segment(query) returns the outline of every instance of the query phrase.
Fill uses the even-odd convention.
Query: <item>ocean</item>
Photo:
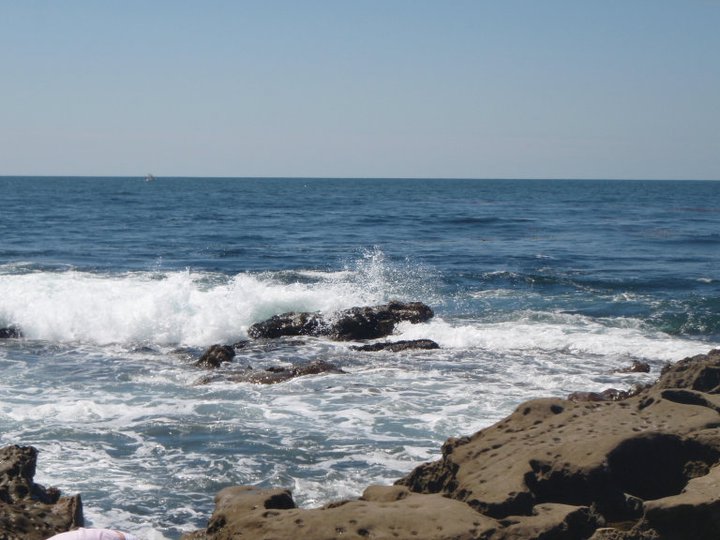
[[[122,529],[150,540],[177,539],[183,532],[204,527],[213,509],[213,496],[223,487],[240,484],[290,488],[298,504],[308,507],[359,495],[368,484],[392,482],[421,463],[437,458],[447,437],[470,434],[507,416],[522,400],[652,382],[664,364],[720,346],[720,182],[662,181],[330,179],[94,178],[0,177],[0,327],[19,326],[25,337],[0,341],[0,445],[34,445],[40,452],[36,481],[69,494],[81,493],[88,524]],[[316,359],[333,363],[347,373],[312,375],[269,386],[212,379],[193,363],[209,345],[246,339],[249,325],[287,311],[332,311],[394,300],[423,301],[433,308],[436,317],[423,324],[402,323],[391,340],[429,338],[441,345],[439,350],[370,353],[353,350],[352,344],[311,337],[259,342],[239,350],[234,362],[218,369],[221,376],[241,369],[299,365]],[[616,373],[636,360],[650,363],[651,373]]]

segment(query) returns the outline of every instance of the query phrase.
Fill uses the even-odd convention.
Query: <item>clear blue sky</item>
[[[165,1],[159,0],[0,0],[0,175],[72,175],[261,176],[541,178],[720,178],[720,0],[522,0],[352,0]]]

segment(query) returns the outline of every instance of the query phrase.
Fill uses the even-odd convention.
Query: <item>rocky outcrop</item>
[[[249,337],[256,341],[245,340],[229,345],[216,344],[209,347],[193,365],[207,369],[214,369],[233,361],[237,350],[256,347],[262,347],[279,342],[278,338],[300,336],[326,337],[337,340],[363,340],[380,338],[391,334],[398,323],[405,321],[417,323],[430,319],[433,315],[432,308],[420,302],[405,303],[393,301],[379,306],[355,307],[337,312],[329,316],[306,312],[281,314],[251,326],[248,330]],[[300,376],[323,373],[345,373],[339,367],[323,361],[288,368],[284,367],[268,368],[264,370],[254,370],[250,367],[221,377],[226,380],[264,384],[272,384],[285,381]],[[388,343],[378,343],[356,348],[365,351],[423,349],[440,348],[437,344],[429,339]],[[200,385],[212,382],[219,376],[207,376],[199,380]],[[285,340],[285,346],[295,343]]]
[[[594,402],[603,401],[619,401],[627,399],[635,395],[649,387],[649,385],[637,385],[628,390],[621,390],[613,388],[609,388],[601,392],[590,392],[580,391],[572,393],[566,398],[571,401],[590,401]]]
[[[720,523],[720,349],[704,355],[686,359],[664,370],[658,383],[617,401],[573,401],[556,398],[537,399],[521,404],[509,417],[468,437],[450,439],[443,445],[441,460],[421,465],[393,486],[370,487],[360,499],[330,504],[322,509],[296,509],[288,492],[233,487],[218,494],[216,509],[206,529],[183,537],[189,540],[223,540],[233,538],[324,538],[523,539],[527,538],[612,540],[685,539],[709,540],[717,538]]]
[[[71,497],[61,495],[58,489],[44,487],[34,483],[38,451],[32,447],[10,446],[0,449],[0,540],[44,540],[54,535],[83,525],[83,517],[81,500],[79,494]]]
[[[353,350],[372,352],[384,351],[399,352],[410,350],[432,350],[441,348],[436,342],[428,339],[419,339],[417,340],[403,340],[392,342],[385,342],[375,343],[352,347]]]
[[[345,373],[343,370],[333,364],[322,361],[315,361],[309,363],[291,367],[273,367],[265,369],[247,369],[244,373],[234,374],[229,377],[233,382],[247,382],[259,384],[274,384],[287,381],[298,377],[310,375],[316,375],[324,373]]]
[[[406,321],[417,323],[429,320],[433,315],[432,308],[420,302],[391,302],[380,306],[355,307],[337,312],[329,316],[325,316],[320,313],[294,312],[274,316],[265,321],[252,325],[248,330],[248,335],[253,338],[277,338],[283,336],[296,336],[303,335],[328,337],[332,339],[344,341],[375,339],[390,335],[399,322]]]
[[[271,367],[264,369],[254,369],[251,367],[247,367],[240,370],[235,370],[212,376],[203,377],[197,384],[207,384],[220,380],[241,383],[268,384],[275,384],[288,381],[295,378],[310,375],[316,375],[326,373],[347,373],[334,364],[322,361],[315,361],[308,363],[290,367],[281,366]]]
[[[509,417],[497,424],[470,437],[448,441],[443,448],[443,456],[440,461],[422,466],[398,482],[416,492],[439,493],[464,501],[480,512],[500,519],[534,512],[538,504],[550,502],[595,508],[607,523],[632,522],[640,530],[654,529],[666,538],[679,538],[658,517],[658,508],[665,507],[683,493],[688,498],[686,487],[693,478],[712,478],[720,457],[720,397],[715,376],[720,371],[720,350],[706,355],[684,360],[667,369],[657,384],[627,399],[613,402],[573,402],[557,399],[541,399],[524,403]],[[712,392],[703,393],[694,388]],[[700,535],[693,538],[711,538]]]
[[[0,339],[20,338],[23,337],[23,334],[19,327],[11,326],[9,327],[4,327],[0,328]]]
[[[465,504],[440,496],[420,496],[398,488],[376,486],[368,489],[361,499],[312,510],[296,509],[289,492],[282,490],[262,490],[250,487],[231,487],[220,492],[215,500],[216,508],[206,530],[184,535],[182,540],[229,540],[237,538],[273,539],[342,539],[365,540],[369,538],[415,538],[427,540],[456,538],[470,540],[477,537],[472,534],[497,526],[495,520],[479,515]]]
[[[235,351],[233,346],[216,344],[209,347],[195,364],[196,366],[206,368],[218,368],[222,363],[231,362],[235,355]]]

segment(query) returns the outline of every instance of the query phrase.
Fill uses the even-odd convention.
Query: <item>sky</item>
[[[575,178],[720,179],[720,0],[434,0],[196,0],[0,0],[0,175],[173,176],[296,177]]]

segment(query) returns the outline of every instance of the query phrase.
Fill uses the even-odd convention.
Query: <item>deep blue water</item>
[[[314,505],[357,494],[370,482],[389,482],[435,456],[445,438],[475,431],[502,418],[524,399],[652,381],[663,364],[717,347],[720,342],[720,182],[676,181],[261,179],[21,178],[0,176],[0,326],[20,326],[25,338],[0,341],[0,444],[33,444],[40,449],[39,481],[82,494],[90,523],[128,529],[149,539],[178,538],[182,531],[204,526],[216,491],[230,484],[289,486],[301,504]],[[207,345],[242,340],[250,324],[290,309],[328,311],[395,299],[426,301],[437,315],[427,324],[401,326],[394,339],[428,337],[440,343],[441,350],[398,354],[364,354],[318,338],[247,349],[223,370],[293,364],[319,359],[339,364],[348,374],[307,377],[271,387],[223,382],[199,384],[202,374],[191,362]],[[651,375],[612,373],[636,359],[650,362]]]

